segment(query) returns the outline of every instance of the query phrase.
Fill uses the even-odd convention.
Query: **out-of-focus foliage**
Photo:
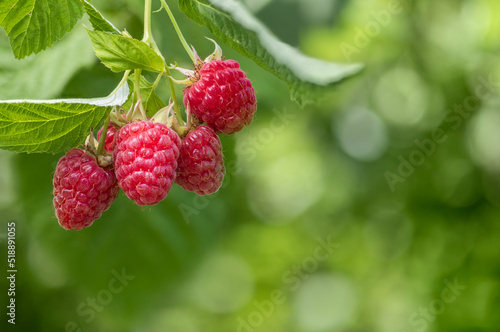
[[[73,323],[84,331],[274,332],[353,331],[379,332],[426,331],[498,331],[500,324],[500,246],[497,241],[500,234],[500,47],[500,2],[492,0],[392,1],[342,0],[246,0],[247,5],[283,40],[294,45],[308,55],[339,62],[366,62],[366,70],[325,97],[321,104],[299,109],[290,101],[286,85],[251,62],[222,45],[226,58],[236,58],[252,81],[260,99],[254,124],[236,135],[222,137],[227,170],[224,187],[216,195],[200,198],[176,186],[162,204],[149,208],[137,207],[123,195],[92,227],[78,232],[65,231],[58,225],[52,211],[51,180],[59,156],[0,153],[0,239],[4,245],[8,220],[17,222],[17,330],[22,331],[63,331]],[[14,61],[4,34],[0,38],[0,99],[103,96],[120,80],[83,49],[70,67],[62,66],[60,53],[84,33],[81,24],[52,49],[21,62]],[[138,39],[142,35],[142,0],[96,0],[92,2],[120,29],[125,29]],[[166,56],[185,68],[191,66],[164,12],[153,15],[155,38]],[[213,45],[202,36],[212,37],[208,31],[174,10],[185,35],[201,56],[211,53]],[[110,282],[123,272],[134,277],[118,292],[110,292]],[[165,101],[170,96],[167,84],[163,81],[158,93]],[[1,300],[8,289],[5,277],[0,280]],[[45,82],[43,90],[36,90],[30,85],[33,80]],[[1,331],[11,329],[4,316],[0,321]],[[2,245],[1,266],[5,267],[6,248]],[[96,298],[97,307],[90,306],[89,299]]]

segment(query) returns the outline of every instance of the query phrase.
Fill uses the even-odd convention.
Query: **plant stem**
[[[142,41],[149,45],[162,59],[165,65],[165,60],[158,47],[154,39],[152,34],[151,23],[151,4],[152,0],[145,0],[144,22],[144,35]]]
[[[148,44],[162,58],[165,63],[165,60],[153,38],[151,30],[151,4],[152,0],[145,0],[144,23],[144,35],[142,41]],[[159,74],[153,85],[153,89],[155,89],[159,83],[161,76],[165,73],[167,74],[167,78],[170,86],[171,94],[174,104],[174,110],[178,123],[184,126],[184,123],[176,97],[174,83],[171,77],[170,69],[165,65],[165,72]],[[194,63],[196,62],[194,54],[183,36],[177,23],[167,3],[163,0],[161,0],[162,6],[166,10],[183,45]],[[140,97],[140,70],[135,70],[135,96],[138,101]],[[141,112],[144,113],[144,107],[141,99],[140,106]]]
[[[144,21],[144,33],[142,41],[146,43],[150,42],[152,38],[151,25],[151,4],[152,0],[145,0]]]
[[[167,79],[169,82],[170,89],[171,93],[171,97],[173,101],[174,105],[174,110],[177,120],[181,126],[185,126],[185,123],[180,112],[180,107],[177,101],[175,89],[175,85],[172,79],[170,70],[167,65],[166,69]]]
[[[135,69],[134,74],[135,81],[134,84],[134,90],[135,98],[134,102],[140,101],[139,105],[141,112],[141,114],[144,114],[144,109],[143,102],[141,98],[140,84],[141,74],[141,69]]]
[[[156,79],[154,83],[153,84],[152,89],[155,90],[159,83],[162,77],[165,73],[166,72],[163,72],[159,74]]]
[[[189,46],[189,45],[185,39],[176,21],[168,5],[165,0],[161,0],[162,6],[166,10],[169,17],[183,46],[190,57],[194,64],[196,64],[196,59],[192,50]]]
[[[102,154],[104,150],[105,141],[107,136],[107,132],[110,119],[110,117],[109,113],[108,113],[102,129],[101,136],[99,140],[97,151],[97,156],[102,155]]]

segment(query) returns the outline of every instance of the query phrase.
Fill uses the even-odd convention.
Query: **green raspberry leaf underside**
[[[9,38],[12,49],[16,58],[21,59],[33,53],[37,53],[50,46],[61,38],[74,27],[77,22],[83,15],[83,8],[82,3],[78,0],[2,0],[0,3],[0,26],[4,27]]]
[[[87,0],[82,0],[83,5],[85,11],[89,18],[90,23],[91,23],[94,30],[108,32],[114,34],[120,34],[120,32],[112,23],[105,19],[99,11],[91,4]]]
[[[0,148],[18,152],[40,152],[56,153],[63,152],[82,144],[85,138],[89,133],[89,128],[99,125],[113,106],[117,106],[124,103],[128,95],[129,87],[125,85],[113,95],[105,98],[87,99],[68,99],[39,101],[35,100],[22,100],[0,101]]]
[[[316,101],[317,97],[336,84],[362,70],[362,64],[341,64],[324,61],[306,56],[294,48],[278,39],[238,1],[234,0],[179,0],[180,9],[190,18],[199,24],[207,26],[210,32],[227,45],[252,60],[261,67],[270,72],[288,84],[291,92],[291,98],[302,106],[308,103]]]
[[[164,69],[164,63],[161,57],[145,43],[139,40],[119,35],[113,34],[109,32],[87,30],[89,36],[92,42],[96,56],[100,59],[103,64],[114,72],[119,72],[127,70],[141,69],[153,72],[162,72]]]

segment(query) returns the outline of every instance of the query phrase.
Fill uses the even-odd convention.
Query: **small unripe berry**
[[[116,133],[119,129],[114,123],[110,122],[109,124],[105,141],[104,149],[107,154],[112,153],[113,153],[114,139],[114,137]],[[103,126],[98,132],[97,136],[97,140],[100,140],[100,138],[102,134]]]

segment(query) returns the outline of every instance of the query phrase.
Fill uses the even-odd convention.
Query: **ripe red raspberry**
[[[101,168],[97,163],[94,157],[90,156],[80,149],[72,149],[64,156],[59,161],[56,168],[53,181],[54,188],[53,193],[54,197],[53,202],[56,216],[60,225],[66,229],[73,229],[78,230],[91,225],[97,219],[108,209],[117,196],[119,190],[114,172],[110,169]]]
[[[139,205],[155,205],[166,197],[175,179],[179,149],[181,142],[177,133],[162,123],[156,123],[149,121],[130,122],[118,131],[115,141],[113,156],[116,176],[120,186],[129,198]]]
[[[109,154],[113,152],[114,141],[114,137],[119,128],[118,126],[111,122],[109,122],[107,133],[105,140],[105,144],[104,146],[105,152]],[[101,134],[102,134],[103,126],[98,132],[97,136],[97,140],[100,140]]]
[[[251,83],[244,72],[239,68],[238,62],[231,60],[213,60],[209,62],[204,63],[199,71],[199,79],[193,84],[187,87],[184,91],[184,103],[196,117],[210,126],[217,132],[232,134],[241,130],[245,125],[249,125],[252,121],[257,106],[255,93]]]
[[[220,188],[225,173],[225,169],[223,159],[221,142],[211,127],[203,125],[186,135],[182,142],[178,164],[176,182],[186,190],[197,193],[199,195],[205,195],[214,193]]]

